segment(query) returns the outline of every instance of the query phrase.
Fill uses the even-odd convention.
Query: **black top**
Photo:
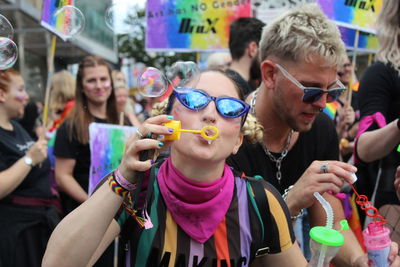
[[[301,132],[297,141],[285,157],[282,162],[281,170],[282,176],[280,185],[276,177],[276,173],[277,169],[275,163],[271,161],[264,151],[260,143],[254,144],[246,143],[242,145],[237,154],[228,158],[227,163],[236,169],[243,172],[248,176],[261,175],[264,179],[272,184],[283,194],[284,190],[295,183],[314,160],[338,160],[339,150],[338,139],[334,125],[331,119],[322,112],[317,117],[311,129],[306,132]],[[280,156],[280,153],[271,153],[277,158]]]
[[[25,155],[31,146],[35,143],[31,136],[26,132],[19,123],[11,120],[11,123],[13,127],[13,131],[6,130],[0,127],[0,171],[3,171],[9,168],[17,161]],[[32,168],[26,177],[22,182],[10,195],[16,195],[28,197],[33,197],[48,198],[52,197],[49,178],[50,168],[50,164],[48,158],[40,164]]]
[[[366,69],[360,82],[359,95],[359,100],[361,119],[366,116],[379,112],[386,118],[386,124],[400,117],[400,79],[399,74],[391,65],[380,62],[376,62]],[[394,180],[396,167],[400,164],[400,154],[396,150],[397,146],[389,155],[383,158],[382,164],[382,175],[381,180],[376,198],[376,207],[389,203],[399,203],[393,184]],[[378,166],[377,162],[373,162],[368,164],[360,164],[358,168],[368,168],[369,176],[365,179],[371,179],[367,182],[373,185],[376,177]],[[367,131],[371,131],[378,128],[377,124],[372,124]],[[368,165],[367,167],[363,165]]]
[[[73,131],[74,133],[72,139],[69,139],[68,133],[68,129],[67,124],[70,119],[66,119],[57,131],[56,136],[54,147],[54,154],[56,157],[67,158],[76,160],[73,172],[73,176],[84,190],[88,193],[89,174],[91,158],[90,157],[90,148],[89,143],[85,144],[80,143],[77,139],[75,127]],[[63,194],[62,197],[64,207],[66,210],[68,213],[81,204]],[[107,123],[107,121],[103,119],[95,118],[95,122],[100,123]]]
[[[227,69],[226,72],[229,76],[235,80],[235,81],[239,86],[243,93],[244,98],[245,97],[250,94],[253,90],[248,81],[244,80],[242,76],[237,72],[231,69]]]

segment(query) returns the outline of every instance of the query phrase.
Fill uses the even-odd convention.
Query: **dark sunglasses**
[[[302,101],[309,104],[313,103],[317,101],[325,94],[327,94],[327,98],[326,102],[328,103],[336,101],[339,97],[346,89],[344,85],[338,80],[334,81],[337,86],[337,87],[327,90],[324,90],[320,88],[309,87],[305,87],[298,81],[280,65],[276,63],[276,65],[283,75],[302,90],[304,92]]]
[[[205,108],[211,101],[215,102],[218,113],[222,116],[226,118],[235,118],[243,116],[247,114],[250,108],[248,104],[236,98],[224,96],[222,97],[214,97],[209,95],[205,92],[201,90],[197,89],[183,88],[178,88],[172,92],[176,98],[177,98],[182,105],[191,110],[200,110]]]

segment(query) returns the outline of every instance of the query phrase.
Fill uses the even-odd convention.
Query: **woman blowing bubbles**
[[[130,257],[127,264],[131,266],[158,266],[163,263],[167,266],[207,266],[231,263],[233,267],[261,263],[265,266],[305,266],[306,262],[294,240],[287,209],[277,191],[268,184],[263,183],[265,191],[261,189],[268,202],[269,212],[261,212],[261,217],[271,219],[271,225],[264,230],[273,240],[269,245],[269,254],[255,258],[256,251],[260,246],[260,227],[254,207],[250,203],[250,190],[246,185],[246,179],[237,177],[232,169],[225,164],[225,159],[232,153],[236,153],[242,142],[243,123],[249,109],[247,104],[240,100],[239,89],[232,79],[224,73],[217,71],[207,71],[202,73],[196,84],[189,83],[184,90],[175,91],[170,98],[167,112],[172,115],[161,115],[149,118],[127,142],[124,156],[118,170],[108,175],[107,179],[90,198],[66,217],[57,227],[51,236],[43,262],[43,266],[85,266],[93,264],[108,244],[121,232],[122,239],[128,239],[130,246]],[[137,171],[150,171],[146,179],[148,197],[141,198],[145,209],[146,227],[142,228],[126,210],[121,208],[123,201],[129,198],[129,192],[126,188],[133,188],[137,180]],[[169,142],[145,138],[149,133],[166,136],[172,134],[171,129],[163,125],[173,118],[182,122],[182,128],[198,130],[206,126],[213,126],[219,129],[219,137],[210,143],[198,134],[183,133],[180,140]],[[139,161],[140,151],[165,148],[169,145],[171,149],[170,155],[164,162],[153,164],[151,160]]]

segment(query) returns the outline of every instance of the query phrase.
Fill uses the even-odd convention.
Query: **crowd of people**
[[[163,101],[154,105],[151,117],[136,113],[123,72],[111,69],[105,60],[97,56],[86,56],[80,61],[76,79],[66,70],[53,75],[49,108],[50,119],[44,124],[35,119],[22,120],[29,100],[22,75],[13,69],[0,70],[0,266],[114,266],[116,258],[120,266],[306,266],[310,258],[308,235],[310,227],[326,224],[326,212],[314,196],[318,191],[332,207],[334,215],[334,229],[341,229],[340,221],[347,218],[343,202],[337,195],[345,191],[350,183],[370,198],[374,195],[377,209],[386,204],[400,205],[400,154],[396,151],[400,141],[400,50],[398,42],[400,35],[400,3],[396,0],[384,0],[377,31],[380,47],[375,61],[361,76],[359,90],[354,93],[355,74],[338,29],[314,3],[288,11],[267,25],[255,18],[238,18],[230,27],[229,54],[220,53],[210,58],[208,68],[193,79],[185,80]],[[92,122],[133,126],[137,129],[128,139],[120,165],[104,177],[92,195],[88,194],[90,162],[89,126]],[[342,232],[345,242],[332,261],[333,266],[368,266],[368,256],[355,232],[347,230]],[[166,126],[173,120],[179,120],[182,128],[197,130],[207,125],[218,128],[218,138],[211,140],[195,134],[182,134],[179,140],[166,140],[177,130]],[[391,267],[400,267],[398,243],[392,241],[388,260]],[[334,119],[322,112],[328,103],[339,103]]]

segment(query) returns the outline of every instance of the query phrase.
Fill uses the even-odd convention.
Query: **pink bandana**
[[[229,166],[225,164],[223,176],[210,183],[204,183],[192,181],[187,178],[173,166],[170,156],[160,167],[158,174],[158,181],[160,190],[167,207],[177,224],[193,239],[201,243],[205,242],[212,236],[223,219],[232,201],[234,185],[234,176]]]

